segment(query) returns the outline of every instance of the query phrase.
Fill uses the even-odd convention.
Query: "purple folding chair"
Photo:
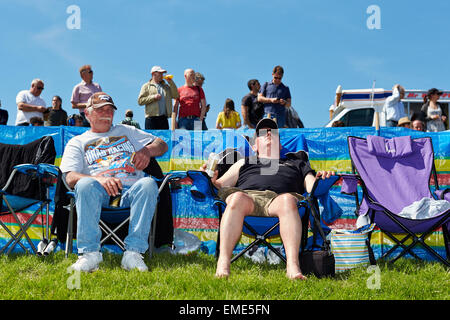
[[[431,138],[423,138],[413,139],[409,136],[388,139],[377,136],[369,136],[365,139],[356,137],[348,137],[349,150],[352,163],[353,172],[357,171],[357,174],[343,176],[342,192],[356,195],[357,209],[357,215],[368,215],[370,222],[376,223],[380,230],[392,239],[396,244],[380,258],[386,258],[398,248],[403,250],[389,262],[393,262],[408,253],[415,258],[420,259],[411,249],[419,244],[428,252],[449,268],[450,266],[449,260],[450,254],[449,234],[450,222],[450,210],[426,219],[410,219],[398,215],[402,209],[423,198],[434,198],[429,185],[431,176],[433,173],[437,193],[442,194],[446,192],[440,192],[434,165],[434,156]],[[447,260],[424,242],[427,236],[441,226],[443,231]],[[361,204],[357,198],[356,189],[358,181],[361,185],[363,193]],[[407,234],[403,239],[397,239],[392,233]],[[412,238],[412,243],[407,246],[405,241]]]

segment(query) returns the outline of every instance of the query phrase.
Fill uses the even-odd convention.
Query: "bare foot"
[[[288,273],[286,274],[289,279],[292,280],[307,280],[307,279],[300,271],[299,273],[293,274],[288,274]]]
[[[305,280],[307,279],[302,273],[300,269],[299,265],[295,264],[294,265],[290,265],[288,264],[286,271],[286,275],[289,279],[293,280],[297,280],[297,279],[301,280]]]
[[[224,260],[219,258],[218,262],[217,263],[216,272],[215,276],[218,278],[228,278],[230,274],[230,261],[221,261]]]

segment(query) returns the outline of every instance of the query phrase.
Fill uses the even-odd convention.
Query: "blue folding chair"
[[[305,195],[305,201],[298,201],[299,214],[302,220],[302,229],[301,251],[305,248],[308,236],[308,227],[311,214],[315,223],[312,229],[315,237],[318,232],[326,245],[327,241],[320,222],[321,220],[318,199],[323,199],[322,203],[327,207],[327,201],[326,197],[331,186],[335,184],[340,176],[334,176],[324,180],[320,179],[316,180],[311,193]],[[275,217],[246,216],[244,220],[242,233],[254,239],[256,239],[240,252],[232,258],[231,262],[233,262],[257,245],[265,245],[270,250],[274,252],[282,261],[286,262],[286,258],[267,241],[272,237],[280,235],[279,224],[279,219]],[[207,198],[211,198],[218,210],[219,226],[226,203],[218,197],[217,190],[206,173],[202,171],[190,170],[186,173],[192,180],[191,194],[194,200],[199,201],[203,201]],[[300,151],[296,153],[290,152],[284,154],[288,157],[307,157],[306,152]],[[216,245],[216,250],[215,254],[218,258],[220,243],[220,228],[219,228]],[[227,171],[222,168],[218,171],[223,173]],[[229,160],[226,165],[231,166]],[[328,210],[334,209],[329,207]]]
[[[100,242],[102,246],[110,241],[117,246],[123,251],[125,251],[125,245],[123,239],[123,235],[120,234],[128,225],[130,218],[130,207],[110,207],[103,207],[100,218],[99,226],[103,233]],[[67,232],[66,239],[65,255],[67,259],[69,253],[73,251],[75,207],[74,191],[63,181],[69,191],[67,193],[70,197],[69,211]],[[176,180],[185,175],[184,172],[178,172],[174,171],[168,173],[161,178],[151,177],[155,179],[159,186],[158,193],[158,202],[162,191],[166,188],[168,182]],[[154,215],[152,221],[149,237],[149,244],[148,255],[150,259],[155,249],[155,238],[158,216],[158,206],[156,206]],[[152,161],[157,161],[153,159]]]
[[[45,210],[46,214],[46,223],[41,226],[46,229],[43,241],[49,238],[49,229],[50,203],[54,200],[50,198],[50,189],[57,180],[53,166],[49,163],[54,163],[56,154],[52,136],[46,136],[25,145],[16,145],[0,144],[0,162],[2,163],[1,174],[1,179],[2,183],[6,180],[0,192],[1,203],[0,224],[10,238],[1,248],[0,252],[10,254],[18,244],[24,251],[28,253],[30,247],[33,254],[42,254],[45,246],[38,250],[27,232],[39,215]],[[19,231],[14,232],[13,228],[17,226]],[[6,218],[12,217],[11,224]],[[25,244],[21,241],[25,237]]]

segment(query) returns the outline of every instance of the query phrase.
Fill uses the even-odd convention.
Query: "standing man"
[[[18,108],[15,124],[17,126],[29,126],[31,117],[38,117],[43,119],[43,114],[46,110],[46,103],[40,96],[44,88],[44,82],[39,79],[34,79],[31,84],[31,88],[28,90],[23,90],[19,92],[16,98],[17,109]]]
[[[243,117],[244,125],[248,128],[255,129],[256,125],[262,118],[264,114],[264,107],[262,103],[258,101],[258,93],[261,87],[259,81],[256,79],[252,79],[248,81],[247,85],[250,91],[249,93],[242,98],[241,107],[241,112]]]
[[[67,119],[68,117],[66,111],[62,109],[62,100],[60,96],[56,95],[52,98],[52,107],[47,109],[45,113],[45,117],[46,119],[44,123],[45,126],[56,126],[67,125]]]
[[[404,98],[405,90],[400,84],[394,84],[393,91],[391,96],[387,98],[383,107],[383,112],[385,112],[386,118],[386,127],[397,127],[399,119],[406,116],[403,103],[400,100]]]
[[[192,69],[186,69],[184,73],[185,83],[182,87],[178,88],[179,98],[176,100],[172,116],[172,131],[176,128],[191,130],[194,130],[195,128],[202,129],[202,122],[205,116],[206,110],[206,103],[204,91],[201,87],[195,85],[195,71]],[[176,120],[178,115],[178,123]]]
[[[161,156],[168,150],[168,146],[163,140],[143,131],[130,126],[120,124],[112,126],[114,113],[117,109],[111,97],[103,92],[92,94],[88,101],[85,114],[91,125],[90,130],[71,139],[64,150],[60,168],[68,185],[74,188],[78,222],[77,233],[78,252],[82,255],[72,267],[75,271],[91,272],[97,269],[102,259],[100,248],[101,231],[99,226],[99,222],[102,206],[108,206],[111,196],[121,195],[120,207],[130,207],[130,218],[128,235],[125,239],[125,251],[122,260],[122,268],[127,270],[136,269],[143,271],[148,270],[141,255],[148,249],[148,239],[151,223],[157,202],[158,192],[158,186],[153,178],[144,176],[143,170],[149,165],[151,157]]]
[[[92,94],[97,92],[101,92],[102,90],[101,86],[97,83],[93,83],[93,71],[90,65],[83,65],[79,70],[82,81],[73,88],[72,96],[71,98],[72,108],[79,110],[80,114],[83,118],[83,122],[85,127],[89,127],[89,123],[86,119],[84,112],[86,105],[87,101]]]
[[[268,117],[275,118],[279,128],[285,127],[286,117],[286,108],[291,107],[291,96],[290,92],[289,87],[285,86],[281,81],[284,74],[284,69],[280,66],[275,66],[272,73],[273,78],[271,82],[267,82],[262,86],[258,95],[258,102],[264,103],[264,117]]]
[[[163,76],[167,71],[159,66],[152,66],[151,73],[152,77],[149,82],[145,83],[141,88],[138,100],[138,105],[145,105],[145,130],[162,130],[169,129],[168,119],[172,114],[172,99],[176,99],[179,96],[177,88],[174,82],[170,77],[166,79],[167,83],[164,81]]]

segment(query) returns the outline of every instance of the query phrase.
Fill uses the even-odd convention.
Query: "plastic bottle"
[[[213,177],[215,171],[218,163],[219,161],[219,155],[215,153],[211,153],[209,156],[206,170],[205,170],[208,175],[208,176]]]

